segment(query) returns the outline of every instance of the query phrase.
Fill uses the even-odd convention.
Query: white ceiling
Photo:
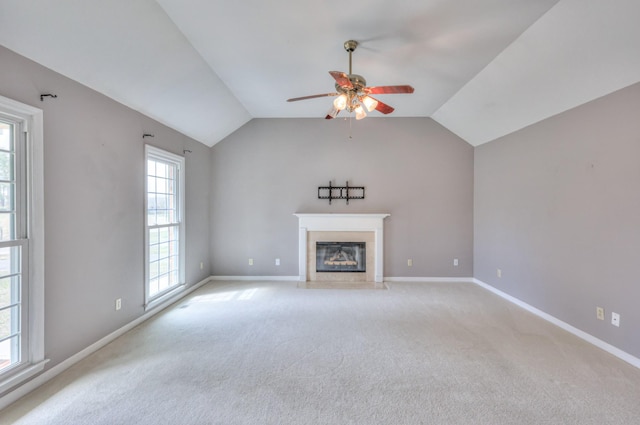
[[[348,56],[343,47],[344,40],[355,39],[361,43],[353,55],[353,72],[365,76],[369,85],[411,84],[416,90],[412,95],[381,95],[377,96],[397,109],[390,117],[414,116],[431,117],[473,145],[484,143],[591,100],[640,81],[640,25],[635,24],[640,14],[640,0],[583,1],[579,0],[379,0],[324,1],[262,0],[227,1],[197,0],[0,0],[0,44],[90,87],[210,146],[215,144],[253,118],[278,117],[324,117],[332,99],[321,98],[292,103],[284,102],[287,98],[335,91],[329,70],[348,71]]]

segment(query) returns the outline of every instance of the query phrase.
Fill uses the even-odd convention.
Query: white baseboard
[[[299,281],[299,276],[212,276],[210,280],[217,281]]]
[[[386,282],[425,282],[430,283],[441,282],[445,283],[452,282],[475,283],[474,278],[468,277],[385,277],[384,280]]]
[[[600,348],[637,368],[640,368],[640,359],[583,331],[568,324],[512,296],[505,293],[494,287],[474,278],[473,281],[474,283],[512,303],[551,323],[588,342]]]
[[[474,283],[474,278],[468,277],[384,277],[383,281],[386,282],[453,282]],[[299,276],[243,276],[212,276],[210,280],[217,281],[300,281]]]
[[[386,277],[382,280],[385,282],[445,282],[468,283],[473,283],[473,277]],[[229,281],[242,281],[246,282],[251,281],[284,281],[289,282],[291,281],[300,282],[300,276],[211,276],[211,280],[220,281],[228,280]]]
[[[0,398],[0,410],[6,407],[53,378],[80,361],[108,344],[117,338],[181,299],[185,296],[212,280],[211,277],[209,277],[191,286],[186,288],[136,319],[99,340],[81,351],[70,357]]]

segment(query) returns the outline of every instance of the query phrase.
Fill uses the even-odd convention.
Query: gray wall
[[[142,133],[154,133],[156,138],[146,140],[151,144],[179,154],[185,149],[193,150],[186,157],[186,234],[187,251],[186,274],[188,284],[193,284],[210,275],[209,252],[209,211],[210,149],[114,101],[10,51],[0,46],[0,94],[44,110],[45,259],[45,354],[51,360],[46,367],[52,367],[143,314],[144,278],[143,210],[144,154]],[[39,94],[49,92],[57,94],[59,98],[40,101]],[[122,311],[114,311],[115,298],[122,298]],[[202,260],[205,269],[199,269]]]
[[[475,157],[474,266],[475,277],[513,296],[635,356],[640,358],[640,285],[638,281],[640,262],[640,112],[640,83],[546,120],[516,133],[476,148]],[[618,329],[610,324],[612,311],[621,313],[621,325]],[[606,321],[596,320],[596,306],[605,307]],[[497,278],[496,268],[502,268],[502,278]]]
[[[294,212],[315,213],[391,213],[385,221],[385,276],[402,277],[472,277],[473,148],[432,120],[425,118],[368,118],[350,125],[348,120],[300,119],[254,119],[212,148],[212,271],[214,275],[294,276],[298,274],[298,222]],[[328,203],[317,198],[317,188],[330,183],[337,185],[366,186],[366,199]],[[453,258],[459,258],[459,267],[453,267]],[[275,258],[281,258],[281,266],[274,266]],[[254,258],[254,266],[248,266],[248,258]],[[413,267],[406,266],[409,258],[413,259]]]

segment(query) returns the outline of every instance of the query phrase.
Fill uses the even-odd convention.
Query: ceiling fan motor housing
[[[337,92],[343,94],[347,96],[347,104],[346,108],[349,112],[353,112],[358,105],[355,99],[359,99],[363,95],[362,91],[366,86],[366,80],[361,75],[353,74],[347,74],[352,86],[351,88],[342,86],[336,83],[335,86]]]
[[[335,87],[338,92],[343,93],[350,91],[360,92],[366,85],[366,81],[364,77],[360,75],[356,74],[347,74],[348,77],[353,87],[353,89],[343,87],[336,83]]]

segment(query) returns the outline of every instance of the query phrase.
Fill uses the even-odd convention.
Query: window
[[[0,96],[0,392],[11,388],[44,368],[44,242],[42,132],[42,111]]]
[[[146,303],[147,307],[155,301],[160,299],[185,283],[184,272],[184,194],[184,158],[148,145],[146,149],[146,264]]]

